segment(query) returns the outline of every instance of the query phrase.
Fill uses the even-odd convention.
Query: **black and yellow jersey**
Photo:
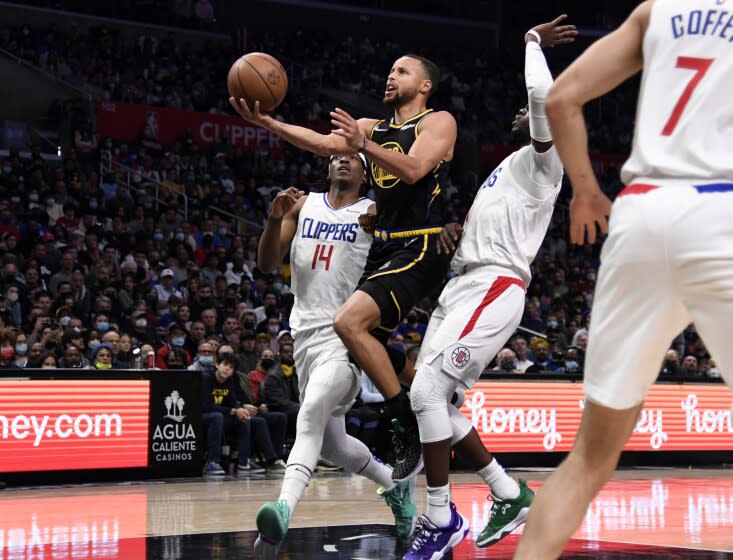
[[[414,184],[407,184],[375,163],[370,161],[369,180],[374,190],[377,213],[376,228],[383,230],[414,230],[437,225],[430,208],[440,193],[438,175],[442,162]],[[399,124],[394,124],[393,119],[377,121],[370,133],[370,139],[385,148],[394,151],[407,154],[420,133],[420,124],[425,116],[434,110],[428,109]]]

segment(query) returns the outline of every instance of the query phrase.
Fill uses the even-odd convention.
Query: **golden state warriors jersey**
[[[377,211],[376,228],[386,230],[413,230],[439,224],[440,219],[431,217],[431,207],[440,193],[438,173],[443,162],[414,184],[406,184],[391,173],[371,162],[368,175],[370,183],[373,187]],[[370,134],[370,139],[387,149],[401,153],[407,154],[420,133],[419,127],[422,119],[433,110],[429,109],[399,124],[394,124],[393,119],[377,121]]]

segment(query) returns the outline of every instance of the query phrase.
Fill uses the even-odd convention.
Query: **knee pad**
[[[440,386],[435,384],[433,379],[426,375],[421,375],[416,377],[410,389],[410,396],[411,408],[416,415],[431,409],[445,408],[447,404],[447,398],[440,390]]]
[[[473,426],[466,416],[453,406],[449,406],[448,409],[453,435],[451,439],[451,446],[455,445],[467,436],[473,427]]]

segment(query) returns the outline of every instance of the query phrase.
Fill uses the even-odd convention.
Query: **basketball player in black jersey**
[[[435,64],[420,56],[409,54],[396,60],[388,75],[383,102],[395,111],[389,121],[364,118],[357,120],[338,107],[331,114],[334,129],[328,136],[306,128],[284,123],[259,112],[259,102],[250,108],[244,99],[230,98],[230,103],[243,118],[276,134],[298,147],[326,157],[333,153],[363,153],[370,161],[369,180],[375,191],[376,214],[371,221],[375,237],[360,286],[336,315],[334,327],[351,354],[384,396],[386,414],[393,418],[397,458],[393,474],[395,480],[404,480],[416,474],[422,466],[418,429],[407,397],[395,373],[397,358],[390,358],[384,343],[389,335],[414,304],[438,288],[447,272],[449,260],[436,252],[436,239],[442,225],[431,220],[431,208],[440,192],[437,176],[440,165],[452,159],[457,129],[455,119],[447,112],[427,109],[427,101],[437,88],[440,76]]]

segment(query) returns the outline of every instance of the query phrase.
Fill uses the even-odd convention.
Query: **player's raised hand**
[[[300,198],[305,195],[304,191],[298,189],[293,186],[278,193],[273,201],[270,217],[277,220],[282,219],[285,214],[293,207]]]
[[[562,25],[561,23],[568,17],[567,14],[563,14],[550,22],[541,24],[533,28],[541,37],[540,47],[551,47],[560,44],[572,43],[578,34],[575,25]],[[525,42],[530,41],[537,41],[531,34],[525,34]]]
[[[610,215],[612,203],[599,189],[590,192],[575,192],[570,204],[570,235],[572,243],[582,245],[586,242],[586,232],[588,242],[592,244],[597,240],[597,227],[605,235],[608,231],[608,216]]]
[[[337,107],[334,111],[330,112],[332,126],[334,126],[333,134],[343,137],[346,141],[347,145],[356,151],[360,150],[364,147],[366,138],[359,128],[357,120],[353,118],[350,114]]]
[[[261,113],[259,101],[255,101],[253,107],[250,108],[245,99],[241,98],[237,101],[234,97],[230,97],[229,102],[237,113],[246,120],[254,124],[267,128],[267,124],[273,119],[269,115]]]
[[[437,250],[438,254],[444,254],[449,255],[455,251],[463,232],[463,225],[456,223],[449,223],[444,226],[437,240]]]

